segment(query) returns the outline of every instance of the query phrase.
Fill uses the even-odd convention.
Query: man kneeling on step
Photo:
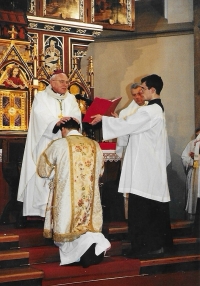
[[[51,178],[50,189],[50,193],[46,210],[44,228],[44,237],[49,238],[53,237],[55,243],[59,248],[61,265],[69,264],[78,262],[84,267],[100,263],[103,259],[105,251],[110,248],[110,243],[101,232],[102,228],[102,209],[99,190],[99,178],[103,173],[103,154],[97,142],[81,135],[79,132],[80,125],[76,120],[72,118],[60,126],[62,134],[62,138],[51,142],[47,148],[40,156],[37,169],[38,174],[43,178]]]

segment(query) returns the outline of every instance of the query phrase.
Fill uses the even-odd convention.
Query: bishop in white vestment
[[[46,205],[49,193],[48,180],[45,184],[45,180],[40,178],[36,172],[36,166],[40,155],[51,141],[58,138],[61,138],[61,134],[60,130],[56,133],[52,133],[55,126],[68,117],[74,117],[81,123],[81,112],[74,96],[67,91],[68,85],[68,77],[63,73],[59,73],[54,75],[53,75],[50,81],[51,84],[43,91],[37,93],[34,99],[32,106],[26,143],[24,153],[22,164],[17,200],[23,202],[23,216],[39,216],[44,217]]]

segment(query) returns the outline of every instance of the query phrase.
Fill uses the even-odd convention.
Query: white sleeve
[[[149,114],[144,109],[143,112],[141,107],[135,114],[131,115],[125,119],[112,117],[102,116],[103,138],[104,140],[108,140],[116,138],[120,136],[128,135],[132,133],[138,134],[145,131],[150,129],[151,127],[151,118]]]

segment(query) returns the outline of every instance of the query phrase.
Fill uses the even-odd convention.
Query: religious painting
[[[44,46],[44,53],[45,67],[48,73],[51,74],[55,71],[53,70],[61,69],[63,70],[64,55],[63,54],[64,48],[63,37],[61,36],[56,36],[44,35],[44,42],[43,40]]]
[[[10,63],[3,68],[1,72],[0,82],[0,86],[11,89],[19,89],[24,90],[22,89],[28,88],[28,80],[25,73],[24,72],[19,65],[13,62],[14,63]]]
[[[27,131],[28,127],[28,91],[23,90],[15,90],[17,91],[11,90],[1,89],[0,92],[0,130],[16,130]]]
[[[93,23],[102,25],[104,29],[134,31],[135,25],[135,0],[91,0],[92,13],[92,17],[91,22]]]
[[[84,0],[44,0],[44,16],[50,17],[67,20],[71,19],[83,21],[84,15]]]

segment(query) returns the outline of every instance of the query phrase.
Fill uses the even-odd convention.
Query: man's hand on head
[[[64,123],[70,120],[72,118],[70,117],[63,117],[59,120],[61,121],[58,121],[56,125],[59,126],[60,126],[60,124]]]

